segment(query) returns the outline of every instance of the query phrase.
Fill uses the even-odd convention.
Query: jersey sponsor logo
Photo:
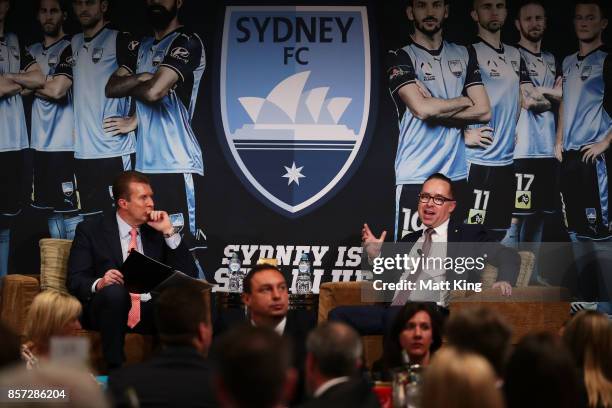
[[[499,77],[500,75],[499,71],[498,70],[499,67],[496,61],[492,60],[488,60],[487,63],[487,67],[489,71],[489,76],[492,77]]]
[[[531,199],[531,191],[516,191],[515,202],[515,208],[518,209],[531,209],[532,200]]]
[[[484,224],[486,213],[486,211],[484,210],[470,209],[469,211],[467,223],[470,224],[480,224],[480,225]]]
[[[425,81],[431,81],[436,79],[435,75],[433,73],[433,68],[431,64],[432,63],[426,62],[428,63],[422,62],[421,62],[420,66],[421,72],[422,70],[424,74],[423,79]]]
[[[450,71],[458,78],[463,74],[463,68],[460,60],[449,60],[448,63]]]
[[[128,44],[128,50],[130,51],[134,51],[139,45],[139,41],[133,40]]]
[[[398,77],[400,77],[410,73],[410,71],[409,67],[404,65],[405,66],[399,65],[401,66],[396,66],[391,68],[389,74],[389,80],[392,80]]]
[[[584,66],[581,71],[580,78],[584,81],[590,77],[592,70],[592,66],[588,65],[586,66]]]
[[[19,49],[15,46],[9,46],[9,51],[10,49],[11,53],[16,60],[20,60],[20,56]]]
[[[362,158],[369,138],[366,134],[369,115],[371,91],[371,70],[368,16],[366,7],[292,6],[231,6],[226,8],[221,52],[219,120],[224,132],[218,132],[228,161],[245,186],[262,202],[286,217],[298,217],[316,208],[332,197],[348,180]],[[253,54],[258,56],[260,77],[255,81],[244,81],[252,75]],[[400,75],[403,70],[399,67],[389,75]]]
[[[155,67],[159,65],[163,60],[165,54],[163,50],[161,51],[157,51],[154,55],[152,59],[152,66]]]
[[[65,196],[70,197],[74,192],[74,185],[72,181],[68,181],[70,182],[62,182],[61,185],[62,191]]]
[[[172,49],[169,56],[180,61],[184,63],[188,63],[190,54],[189,52],[186,48],[182,47],[176,47]]]
[[[103,48],[94,48],[92,54],[92,60],[94,63],[98,63],[101,59],[103,55]]]
[[[519,62],[512,59],[511,64],[514,70],[517,75],[519,74],[520,66]]]
[[[50,68],[54,68],[57,65],[58,61],[58,55],[55,53],[51,54],[50,53],[48,60],[48,65]]]

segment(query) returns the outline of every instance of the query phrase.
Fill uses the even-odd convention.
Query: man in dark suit
[[[304,408],[326,407],[333,408],[376,408],[380,406],[377,398],[370,387],[359,375],[359,370],[362,364],[362,342],[358,334],[348,325],[336,322],[327,322],[320,325],[309,334],[307,339],[306,374],[306,383],[312,399],[300,406]]]
[[[426,258],[432,248],[442,249],[446,257],[455,260],[461,257],[474,259],[486,256],[486,262],[498,268],[497,280],[492,287],[499,290],[503,296],[512,296],[512,283],[516,282],[520,267],[520,257],[515,250],[502,246],[493,239],[481,225],[473,225],[458,223],[451,219],[451,214],[457,206],[451,180],[439,173],[435,173],[426,180],[417,199],[419,200],[418,209],[420,219],[424,226],[423,230],[409,234],[400,240],[418,247],[417,252]],[[357,329],[362,334],[381,334],[399,308],[377,307],[356,307],[338,307],[330,313],[330,319],[345,321]],[[369,259],[373,259],[381,255],[381,247],[387,234],[385,230],[378,238],[365,223],[362,230],[362,241]],[[451,270],[442,271],[443,280],[452,283],[459,280],[470,282],[479,282],[481,269],[475,268],[467,273],[461,273]],[[394,306],[401,306],[407,301],[414,300],[423,291],[399,291],[392,293]],[[387,281],[398,282],[403,271],[392,271],[385,276]],[[433,299],[443,308],[442,313],[447,314],[444,292],[439,299]],[[416,281],[423,278],[424,272],[421,268],[410,278]]]
[[[197,276],[195,263],[180,235],[173,226],[166,211],[154,211],[153,193],[148,178],[143,174],[130,170],[119,175],[112,185],[113,196],[115,200],[116,212],[91,217],[78,225],[72,245],[68,264],[67,285],[69,292],[78,298],[83,306],[83,326],[101,331],[104,358],[109,369],[118,368],[124,361],[124,335],[128,329],[142,333],[154,333],[151,294],[130,294],[123,285],[123,276],[119,269],[132,248],[193,277]]]
[[[305,340],[309,331],[316,323],[311,313],[299,310],[289,311],[289,296],[288,287],[284,276],[278,268],[269,264],[260,264],[253,267],[245,277],[243,283],[242,301],[247,309],[247,315],[241,311],[238,315],[229,316],[229,313],[219,316],[215,326],[215,332],[220,335],[229,326],[247,322],[254,326],[271,328],[280,335],[287,338],[292,343],[293,364],[300,374],[294,399],[294,403],[300,400],[303,395],[303,366],[305,354]]]
[[[145,363],[127,366],[113,372],[109,377],[109,390],[117,407],[126,406],[130,400],[136,398],[141,406],[149,406],[212,407],[216,406],[213,393],[210,386],[210,368],[206,357],[212,340],[212,326],[210,320],[209,307],[203,296],[202,290],[194,286],[182,285],[165,289],[155,303],[155,320],[162,345],[160,353]]]

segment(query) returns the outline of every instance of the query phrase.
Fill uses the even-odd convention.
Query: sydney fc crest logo
[[[234,169],[245,185],[264,203],[284,215],[296,217],[319,206],[339,190],[360,160],[364,149],[370,102],[371,71],[369,31],[366,7],[272,6],[237,6],[226,8],[220,68],[220,116],[224,130],[221,142]]]

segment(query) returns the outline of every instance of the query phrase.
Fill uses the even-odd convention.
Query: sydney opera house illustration
[[[239,97],[239,101],[248,114],[253,123],[242,126],[232,135],[232,139],[237,142],[244,141],[266,141],[334,141],[355,142],[358,137],[352,130],[339,123],[342,116],[351,102],[351,98],[345,97],[333,97],[326,99],[330,87],[318,87],[304,91],[305,85],[312,71],[304,71],[289,76],[276,85],[265,98],[259,97]]]

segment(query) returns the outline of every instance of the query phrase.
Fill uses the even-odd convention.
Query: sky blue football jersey
[[[523,61],[517,48],[503,44],[499,50],[481,39],[471,46],[475,50],[483,82],[491,103],[492,117],[489,123],[483,126],[489,126],[494,129],[492,134],[493,138],[492,144],[486,148],[476,147],[470,147],[466,149],[468,162],[488,166],[499,166],[510,165],[513,161],[517,120],[520,112],[520,83],[529,82]],[[484,125],[475,125],[471,127],[479,127]]]
[[[145,72],[154,73],[162,66],[175,70],[179,78],[175,86],[159,102],[149,104],[136,100],[136,110],[138,119],[136,161],[136,170],[147,173],[196,173],[202,175],[204,170],[202,152],[191,124],[201,79],[205,68],[205,54],[202,42],[198,35],[181,27],[157,42],[152,36],[142,40],[138,48],[135,72],[139,74]]]
[[[609,102],[612,82],[610,66],[612,62],[607,51],[600,47],[582,58],[576,53],[565,58],[563,62],[563,130],[564,150],[578,150],[583,146],[601,141],[612,129],[612,123],[610,107],[606,107],[605,100]]]
[[[134,131],[124,135],[111,136],[103,130],[103,120],[110,117],[120,117],[129,116],[130,98],[106,98],[105,93],[105,87],[108,80],[118,67],[117,49],[122,48],[124,42],[129,42],[129,35],[109,28],[106,26],[91,38],[85,38],[83,33],[76,34],[72,39],[71,43],[73,55],[65,65],[72,65],[75,126],[75,158],[82,159],[90,159],[105,158],[121,156],[135,152],[135,138]],[[58,73],[67,74],[66,70],[60,68]]]
[[[40,151],[74,151],[74,122],[72,93],[70,89],[62,101],[52,101],[39,97],[35,97],[32,104],[31,123],[31,148]],[[28,50],[39,66],[43,74],[48,78],[54,76],[55,72],[61,61],[69,58],[72,54],[70,40],[65,37],[46,47],[41,43],[37,43],[30,46]]]
[[[396,184],[422,184],[432,173],[441,172],[453,180],[465,179],[467,175],[465,148],[461,128],[441,126],[415,117],[400,98],[398,92],[401,87],[410,83],[414,83],[417,79],[425,85],[433,97],[449,99],[461,96],[464,90],[470,86],[482,84],[475,56],[471,55],[465,47],[444,41],[440,49],[432,51],[412,43],[398,50],[389,53],[388,69],[389,91],[395,103],[399,121],[399,140],[395,162]]]
[[[517,141],[514,154],[514,159],[533,158],[554,158],[554,147],[556,139],[556,127],[554,110],[537,113],[522,108],[517,126]],[[553,88],[557,78],[562,75],[560,67],[551,53],[545,52],[535,54],[524,48],[519,46],[519,51],[525,63],[526,70],[530,80],[535,87]]]
[[[20,94],[12,96],[0,98],[0,152],[5,151],[15,151],[24,149],[29,147],[27,127],[22,98]],[[28,68],[34,61],[27,51],[20,47],[18,37],[13,33],[6,33],[4,37],[0,37],[0,74],[11,73],[18,73]]]

